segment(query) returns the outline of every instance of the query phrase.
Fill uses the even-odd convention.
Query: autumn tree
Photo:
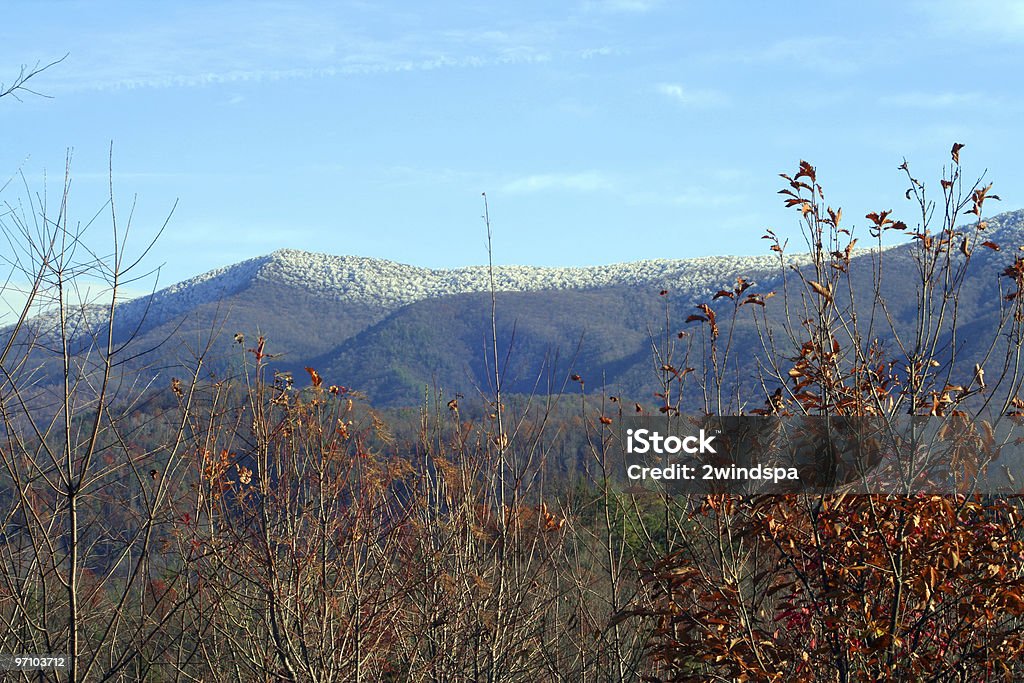
[[[858,481],[826,493],[752,496],[712,495],[691,499],[686,517],[695,532],[682,549],[655,562],[647,575],[659,624],[650,651],[675,680],[969,681],[1019,679],[1024,671],[1024,642],[1020,637],[1024,607],[1024,547],[1018,498],[994,495],[989,472],[1019,417],[1021,325],[1019,258],[1001,270],[985,270],[986,258],[1005,247],[989,238],[982,208],[992,198],[991,185],[963,181],[959,145],[955,145],[935,203],[905,162],[901,166],[918,219],[897,220],[890,210],[867,214],[868,231],[875,244],[870,254],[856,255],[857,238],[838,210],[826,205],[815,167],[803,161],[794,175],[783,174],[785,203],[799,212],[810,263],[787,263],[786,244],[771,230],[766,236],[779,258],[782,314],[772,317],[771,304],[752,306],[760,331],[764,405],[751,412],[767,416],[869,417],[896,434],[885,486]],[[999,279],[987,290],[996,300],[994,321],[969,357],[960,338],[972,313],[965,287],[968,276],[979,270]],[[913,316],[897,318],[895,284],[912,284]],[[910,239],[909,247],[888,250],[882,236],[893,231]],[[928,426],[939,435],[939,458],[929,456]],[[698,324],[713,325],[714,316],[706,312]]]

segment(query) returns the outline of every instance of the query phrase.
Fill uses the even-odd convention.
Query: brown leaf
[[[992,182],[986,186],[981,188],[975,189],[972,195],[973,207],[967,212],[979,216],[981,216],[982,207],[986,199],[1000,200],[999,195],[990,195],[988,194],[992,187]]]
[[[1000,251],[1000,246],[992,241],[984,241],[980,245],[986,247],[995,251]]]
[[[816,281],[808,281],[808,283],[815,292],[821,296],[827,300],[825,301],[831,301],[833,297],[830,288],[823,285]]]
[[[868,213],[865,217],[873,222],[876,227],[883,227],[893,222],[888,217],[891,211],[883,211],[878,213],[874,212]]]
[[[965,145],[961,143],[954,143],[952,147],[951,154],[952,159],[954,163],[959,165],[959,151],[965,147]]]
[[[719,334],[719,329],[716,320],[716,314],[707,304],[703,303],[698,305],[695,307],[703,312],[709,325],[712,339],[716,339]]]
[[[810,179],[812,183],[815,182],[816,176],[814,167],[808,162],[802,159],[799,163],[799,170],[794,179],[794,181],[798,180],[802,177],[806,177]]]

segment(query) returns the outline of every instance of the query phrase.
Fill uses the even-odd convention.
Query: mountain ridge
[[[146,318],[145,329],[156,327],[198,308],[231,297],[260,282],[288,287],[318,299],[354,303],[390,313],[406,305],[427,299],[490,291],[489,267],[482,265],[453,268],[426,268],[373,257],[338,255],[281,248],[273,252],[223,266],[167,286],[146,295],[118,303],[114,311],[120,327],[134,326],[134,322]],[[775,255],[754,256],[708,256],[683,259],[652,259],[603,265],[554,267],[511,265],[494,266],[495,290],[501,292],[584,290],[618,286],[671,288],[698,296],[711,294],[732,282],[735,272],[762,272],[778,265]],[[74,306],[72,327],[86,332],[107,324],[109,305]],[[51,336],[59,330],[59,316],[51,309],[31,318],[40,333]],[[799,265],[809,261],[806,254],[792,256],[792,261]],[[10,326],[0,329],[0,334],[9,331]]]
[[[203,367],[219,374],[238,367],[238,358],[250,344],[240,347],[230,340],[235,333],[266,336],[276,369],[301,375],[305,366],[317,367],[331,382],[367,389],[372,399],[393,405],[422,397],[423,386],[432,385],[460,393],[485,385],[493,376],[484,352],[490,341],[490,284],[487,266],[441,269],[423,268],[380,259],[283,249],[192,277],[116,307],[115,347],[134,337],[137,349],[153,349],[156,356],[128,363],[123,371],[163,373],[188,365],[209,342],[217,341],[216,351]],[[563,374],[569,369],[600,383],[614,384],[638,396],[650,395],[652,333],[670,324],[684,327],[696,304],[710,302],[719,289],[730,289],[741,275],[763,293],[778,289],[785,275],[777,255],[659,259],[586,267],[495,266],[498,338],[512,360],[507,389],[530,392],[542,365]],[[1001,252],[978,247],[972,257],[978,264],[961,302],[973,315],[962,323],[981,328],[991,323],[1002,271],[1024,243],[1024,209],[988,217],[982,239],[1002,244]],[[912,291],[917,240],[887,247],[885,280],[892,296],[890,311],[897,319],[910,319],[917,303]],[[79,342],[73,350],[87,349],[93,334],[102,340],[107,307],[88,307],[68,316]],[[878,247],[856,251],[851,263],[851,287],[870,287]],[[55,332],[60,318],[51,313],[30,319],[23,349]],[[756,341],[757,330],[742,322],[737,349]],[[786,253],[786,265],[808,264],[809,255]],[[769,303],[769,316],[785,313]],[[950,257],[963,258],[954,246]],[[558,357],[557,369],[547,361]]]
[[[488,267],[482,264],[443,269],[416,266],[385,259],[352,255],[339,255],[285,248],[202,273],[159,289],[151,294],[118,303],[117,315],[122,318],[155,317],[158,324],[197,307],[235,294],[259,281],[289,286],[320,299],[355,302],[389,312],[420,300],[490,290]],[[774,254],[748,256],[707,256],[678,259],[659,258],[590,266],[546,266],[500,265],[494,266],[495,291],[583,290],[617,286],[669,288],[699,297],[711,295],[731,283],[736,273],[760,273],[778,268],[778,257]],[[993,238],[1008,230],[1024,233],[1024,209],[1001,213],[985,220]],[[108,306],[86,306],[85,311],[92,326],[105,323]],[[787,253],[787,263],[801,267],[810,261],[807,252]],[[43,320],[52,314],[46,310],[35,317]],[[871,252],[873,248],[857,250],[859,256]]]

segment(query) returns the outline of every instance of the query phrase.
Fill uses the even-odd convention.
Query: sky
[[[378,257],[423,266],[448,268],[487,262],[482,193],[488,194],[496,263],[566,266],[765,251],[764,228],[795,236],[798,216],[781,205],[779,172],[793,172],[801,158],[815,164],[830,204],[842,207],[851,225],[866,231],[864,213],[888,208],[913,223],[901,161],[936,191],[953,142],[961,142],[965,175],[986,174],[1003,200],[992,212],[1024,207],[1021,125],[1024,108],[1024,3],[1002,0],[793,4],[577,0],[505,3],[346,1],[332,2],[16,2],[5,8],[5,38],[0,44],[0,82],[9,83],[21,68],[65,58],[30,81],[31,93],[0,99],[0,199],[13,211],[45,193],[51,208],[58,202],[70,154],[70,218],[85,225],[99,254],[109,247],[111,220],[105,206],[111,178],[119,227],[132,215],[129,245],[140,255],[167,220],[167,228],[143,261],[166,284],[281,248]]]

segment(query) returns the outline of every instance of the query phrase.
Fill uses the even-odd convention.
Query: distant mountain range
[[[489,386],[490,284],[486,266],[441,270],[421,268],[378,259],[282,250],[225,267],[156,291],[155,295],[119,304],[115,314],[115,336],[120,343],[134,335],[135,349],[153,351],[125,365],[134,371],[162,375],[178,374],[211,342],[207,366],[212,372],[229,373],[244,353],[232,339],[238,332],[246,336],[245,349],[262,333],[271,353],[282,353],[274,365],[305,382],[304,366],[316,367],[326,382],[360,389],[379,405],[418,405],[428,388],[467,395]],[[679,260],[661,259],[593,267],[561,268],[495,266],[499,348],[507,391],[547,393],[558,388],[569,373],[582,375],[592,389],[603,385],[648,398],[657,386],[651,339],[665,336],[666,313],[679,330],[697,302],[710,301],[717,291],[731,287],[740,275],[756,282],[756,291],[768,291],[782,284],[776,254],[754,257],[711,257]],[[992,297],[999,271],[1012,256],[985,249],[966,289],[973,305],[965,325],[984,326],[994,320],[998,296]],[[894,316],[911,316],[916,302],[901,293],[900,268],[912,266],[908,244],[888,249],[893,291],[889,307]],[[988,238],[1015,247],[1024,243],[1024,209],[990,218]],[[91,335],[105,326],[107,309],[89,306],[76,315],[77,346],[85,348]],[[29,332],[44,341],[52,336],[58,318],[46,313],[30,321]],[[872,253],[866,250],[853,258],[853,286],[871,275]],[[740,324],[735,342],[740,350],[756,341],[751,325]],[[787,255],[788,262],[799,266],[808,263],[806,255]]]

